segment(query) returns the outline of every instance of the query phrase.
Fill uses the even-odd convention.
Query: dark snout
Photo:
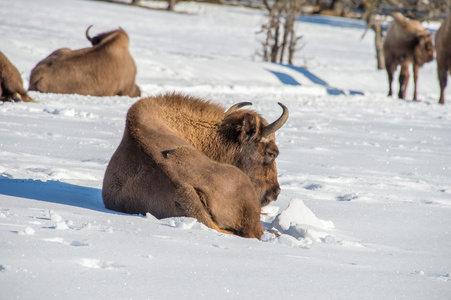
[[[261,207],[263,207],[270,204],[271,202],[276,201],[281,190],[279,184],[277,184],[265,193],[265,195],[261,201]]]

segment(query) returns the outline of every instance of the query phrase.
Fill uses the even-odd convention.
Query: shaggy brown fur
[[[387,32],[383,46],[389,85],[389,91],[388,95],[392,96],[392,87],[393,75],[398,65],[402,65],[399,77],[399,81],[400,87],[398,97],[402,99],[406,98],[406,92],[408,81],[410,76],[408,68],[411,63],[413,65],[414,83],[414,92],[413,99],[417,101],[417,84],[419,68],[425,63],[433,60],[434,48],[431,34],[417,21],[408,20],[399,13],[393,13],[394,21],[390,26]]]
[[[445,98],[444,94],[447,83],[447,74],[449,71],[451,75],[451,12],[445,21],[439,29],[436,34],[435,40],[436,42],[437,68],[438,75],[440,87],[441,92],[440,93],[439,104],[445,104]]]
[[[120,95],[134,97],[140,96],[140,91],[138,87],[135,83],[135,79],[137,71],[136,65],[129,51],[129,38],[126,32],[120,28],[120,29],[100,34],[96,37],[89,39],[94,47],[75,50],[64,48],[57,50],[36,65],[32,71],[30,77],[30,85],[29,90],[51,93],[75,94],[98,96],[109,96]]]
[[[36,102],[29,97],[26,91],[23,86],[22,78],[18,70],[4,54],[0,51],[0,101],[13,101]]]
[[[106,170],[102,193],[106,208],[129,213],[144,213],[149,212],[158,218],[177,216],[187,216],[196,218],[209,227],[229,231],[241,236],[261,238],[262,228],[259,219],[260,207],[276,199],[280,190],[277,180],[277,172],[274,160],[278,153],[273,132],[264,132],[268,122],[253,111],[239,109],[227,112],[220,106],[198,99],[178,94],[167,94],[140,100],[131,107],[128,113],[124,135]],[[276,126],[275,130],[281,127],[288,117],[288,113],[284,107],[283,121]]]

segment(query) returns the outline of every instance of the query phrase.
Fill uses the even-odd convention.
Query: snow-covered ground
[[[233,7],[180,3],[176,8],[184,13],[172,13],[95,1],[57,0],[0,0],[1,51],[19,68],[27,88],[30,70],[56,48],[67,47],[74,49],[90,46],[83,32],[92,23],[91,34],[122,27],[130,34],[132,52],[138,67],[137,82],[145,96],[175,90],[207,98],[227,106],[240,101],[252,101],[255,109],[272,121],[280,115],[278,100],[290,108],[290,120],[276,135],[281,154],[277,160],[282,193],[262,217],[263,224],[284,232],[279,238],[267,232],[260,241],[220,234],[188,218],[155,219],[151,216],[126,215],[106,210],[100,197],[104,170],[122,135],[126,110],[137,100],[125,97],[99,97],[30,93],[39,103],[0,103],[0,299],[384,299],[451,299],[451,105],[439,106],[435,61],[421,68],[419,83],[419,102],[403,101],[387,97],[386,72],[376,70],[372,31],[361,41],[364,26],[361,22],[336,18],[304,18],[297,23],[305,44],[295,63],[308,66],[308,72],[259,61],[259,37],[254,36],[265,19],[262,11]],[[447,88],[447,98],[451,102],[451,87]],[[413,95],[411,82],[408,95]]]

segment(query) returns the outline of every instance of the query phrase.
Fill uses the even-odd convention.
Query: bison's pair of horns
[[[282,103],[278,102],[278,104],[282,107],[283,111],[282,114],[277,120],[270,124],[264,127],[262,131],[262,137],[267,137],[281,128],[286,122],[288,120],[289,114],[288,108],[284,105]],[[232,113],[240,108],[245,106],[252,105],[252,103],[250,102],[241,102],[236,104],[229,108],[226,112],[226,114]]]

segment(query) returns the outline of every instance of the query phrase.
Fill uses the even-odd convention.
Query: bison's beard
[[[261,198],[261,207],[263,207],[269,205],[271,202],[276,201],[280,192],[280,187],[277,185],[271,189],[267,191],[266,191],[265,195]]]

